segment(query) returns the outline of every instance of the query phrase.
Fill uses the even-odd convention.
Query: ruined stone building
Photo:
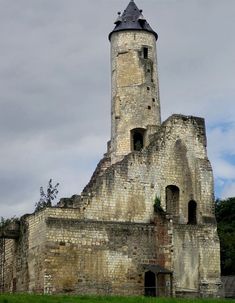
[[[111,108],[111,137],[106,153],[99,163],[90,181],[81,194],[62,199],[56,207],[46,208],[30,215],[23,216],[20,221],[2,231],[0,256],[1,274],[1,286],[4,291],[51,293],[169,296],[219,296],[221,284],[220,275],[220,247],[217,231],[214,210],[213,177],[211,165],[207,157],[205,125],[203,118],[174,114],[161,123],[156,44],[158,37],[134,2],[131,0],[123,14],[119,14],[113,30],[109,35],[111,50],[112,103]]]

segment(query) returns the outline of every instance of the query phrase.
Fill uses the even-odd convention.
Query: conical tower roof
[[[157,33],[153,30],[144,17],[142,13],[142,10],[139,10],[134,1],[135,0],[131,0],[127,7],[124,11],[122,15],[121,15],[120,11],[118,14],[118,18],[115,22],[116,25],[114,29],[109,35],[109,40],[110,40],[112,33],[127,30],[142,30],[150,32],[154,34],[157,41],[158,37]]]

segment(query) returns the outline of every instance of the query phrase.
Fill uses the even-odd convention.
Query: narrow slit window
[[[143,53],[144,59],[148,59],[148,48],[146,47],[143,48]]]
[[[188,204],[188,224],[195,225],[197,224],[197,203],[195,201],[191,200]]]

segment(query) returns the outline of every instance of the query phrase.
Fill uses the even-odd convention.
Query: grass
[[[0,303],[235,303],[235,300],[229,299],[187,299],[165,298],[157,298],[135,297],[117,297],[111,296],[113,297],[85,296],[49,296],[43,295],[13,294],[0,294]]]

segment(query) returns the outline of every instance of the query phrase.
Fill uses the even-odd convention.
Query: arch
[[[145,144],[145,134],[146,130],[141,128],[131,129],[131,150],[134,151],[141,151]]]
[[[189,201],[188,206],[188,224],[195,225],[197,224],[197,204],[194,200],[190,200],[192,201]]]
[[[156,277],[155,273],[151,271],[147,271],[146,273],[145,271],[145,281],[144,279],[145,283],[144,285],[145,291],[145,296],[150,296],[155,297],[156,295]]]
[[[166,211],[171,214],[175,216],[178,216],[179,212],[179,201],[180,191],[178,187],[174,185],[170,185],[166,187]]]

